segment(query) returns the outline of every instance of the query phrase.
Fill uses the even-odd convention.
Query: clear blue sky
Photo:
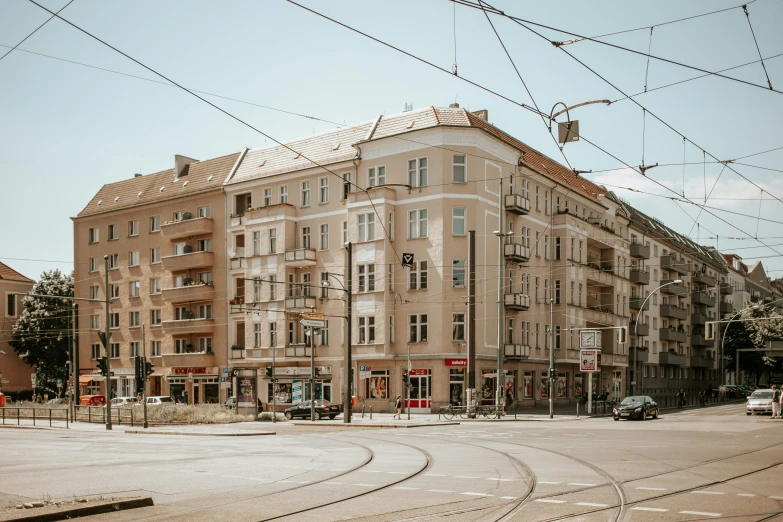
[[[563,161],[540,119],[508,102],[317,17],[284,1],[152,1],[118,2],[75,0],[61,15],[187,87],[339,122],[353,123],[404,110],[404,104],[446,106],[455,100],[471,110],[488,109],[491,122],[558,160]],[[16,50],[0,62],[0,202],[5,218],[0,229],[0,259],[32,278],[51,268],[72,269],[72,220],[102,184],[172,167],[174,153],[204,159],[272,143],[178,89]],[[712,76],[646,94],[636,100],[723,161],[783,145],[780,129],[783,95]],[[446,0],[307,2],[309,6],[451,70],[454,59],[454,4]],[[651,25],[740,4],[728,0],[645,2],[500,2],[492,4],[510,14],[589,36]],[[505,19],[491,17],[540,108],[548,113],[554,103],[622,97],[555,47]],[[759,59],[744,12],[740,9],[654,28],[651,53],[713,71]],[[459,74],[521,102],[532,104],[481,11],[456,6],[457,61]],[[718,234],[723,252],[737,250],[748,262],[760,257],[775,277],[783,276],[783,258],[752,240],[731,240],[744,234],[705,213],[693,227],[698,207],[617,189],[619,195],[679,231],[712,246]],[[574,111],[583,135],[635,167],[642,162],[642,110],[627,100],[610,106],[595,105]],[[19,48],[152,79],[150,73],[55,18]],[[585,41],[563,47],[630,94],[643,91],[647,59]],[[295,139],[336,126],[223,99],[209,99],[280,140]],[[587,175],[597,182],[668,194],[583,141],[564,148],[574,168],[617,171]],[[777,0],[757,0],[747,6],[763,57],[783,53],[783,3]],[[0,3],[0,45],[14,46],[50,15],[26,0],[5,0]],[[759,216],[759,190],[726,168],[712,198],[757,198],[753,200],[711,199],[708,205]],[[645,163],[683,163],[682,139],[647,116]],[[783,253],[783,225],[717,212],[730,223],[758,237]],[[719,164],[686,166],[685,195],[701,203],[722,169]],[[648,88],[695,76],[700,73],[653,60],[649,66]],[[737,165],[735,169],[783,200],[783,183],[778,172]],[[649,44],[649,29],[604,38],[610,42],[644,52]],[[651,169],[647,175],[680,192],[683,184],[682,166]],[[760,63],[724,73],[762,85],[767,83]],[[768,168],[782,168],[782,150],[741,161]],[[765,62],[773,87],[783,90],[782,56]],[[761,218],[783,220],[783,203],[772,200],[761,204]],[[702,151],[689,144],[686,161],[702,161]],[[45,6],[56,11],[67,2],[43,0]],[[543,30],[551,40],[565,40],[571,37]],[[8,258],[65,261],[57,262],[22,261]]]

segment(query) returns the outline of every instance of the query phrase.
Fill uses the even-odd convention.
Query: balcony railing
[[[650,305],[649,300],[644,297],[631,297],[629,301],[631,309],[636,310],[640,310],[643,302],[644,306],[643,310],[648,311]]]
[[[733,303],[724,301],[723,300],[720,304],[720,313],[733,313],[734,308],[733,307]]]
[[[316,263],[316,252],[314,249],[304,248],[298,248],[300,249],[288,250],[285,253],[285,261],[288,266],[297,267],[314,266]]]
[[[530,346],[526,345],[514,344],[504,344],[504,353],[506,358],[513,359],[519,359],[528,358],[530,355]]]
[[[504,198],[505,207],[508,212],[519,215],[526,215],[530,210],[530,201],[529,199],[517,194],[507,194]]]
[[[639,268],[632,268],[630,271],[630,281],[636,284],[647,285],[650,281],[650,273]]]
[[[720,287],[720,293],[723,295],[732,295],[733,293],[733,288],[730,284],[726,283],[722,283]]]
[[[649,323],[638,323],[635,321],[631,321],[629,325],[629,329],[628,331],[630,335],[647,336],[649,335]]]
[[[662,280],[660,285],[665,285],[660,288],[661,293],[672,295],[681,296],[687,295],[687,289],[681,284],[668,284],[673,280]]]
[[[530,306],[530,296],[526,294],[516,293],[512,294],[504,294],[504,302],[506,309],[513,310],[527,311]]]
[[[314,309],[316,305],[316,297],[312,296],[299,296],[295,297],[285,297],[285,309],[288,311],[309,311]]]
[[[195,318],[191,319],[171,320],[162,321],[163,333],[176,335],[187,334],[208,333],[214,331],[215,325],[214,319],[210,318]]]
[[[660,315],[663,317],[672,318],[682,320],[686,319],[687,315],[687,311],[685,308],[681,308],[675,305],[665,304],[660,304]]]
[[[231,359],[245,359],[245,349],[244,345],[233,345],[230,349]]]
[[[162,289],[162,295],[167,302],[173,303],[177,303],[197,301],[211,300],[214,293],[214,288],[212,285],[200,284],[191,284],[186,286],[167,288]]]
[[[641,243],[631,243],[630,248],[630,256],[634,258],[641,259],[650,259],[650,247],[645,245]]]
[[[694,347],[713,347],[715,342],[714,340],[707,340],[703,335],[699,334],[695,334],[691,336],[691,345]]]
[[[716,278],[698,272],[692,276],[692,283],[703,285],[710,287],[714,287],[716,284]]]
[[[643,347],[636,347],[636,350],[632,347],[629,352],[629,358],[634,361],[634,352],[636,352],[636,362],[641,362],[645,363],[649,361],[649,352],[647,348]]]
[[[516,243],[506,243],[504,246],[504,256],[506,260],[517,262],[525,262],[529,260],[530,255],[530,251],[529,247]]]
[[[659,334],[660,340],[673,342],[682,343],[686,342],[687,338],[687,334],[683,331],[676,330],[668,328],[659,328]]]
[[[691,323],[694,325],[705,325],[706,323],[709,319],[705,314],[698,313],[694,313],[692,314],[691,315]]]
[[[694,292],[691,297],[692,304],[701,304],[705,305],[709,307],[715,307],[715,298],[704,292]]]
[[[714,360],[706,357],[698,356],[691,356],[690,359],[690,366],[698,368],[712,368],[713,366]]]
[[[673,352],[661,352],[659,355],[659,363],[663,365],[670,365],[681,366],[685,365],[687,356]]]
[[[689,268],[685,261],[678,261],[674,256],[668,255],[666,256],[661,256],[661,269],[669,271],[674,271],[681,275],[689,274]]]
[[[210,218],[194,218],[192,219],[185,219],[165,223],[160,227],[163,238],[174,239],[210,234],[213,232],[213,220]]]
[[[184,253],[179,255],[167,256],[161,258],[164,269],[171,271],[179,271],[205,267],[209,267],[213,266],[213,252],[205,252],[196,252]]]
[[[311,346],[301,343],[299,344],[290,344],[285,347],[285,357],[310,357],[311,351]]]

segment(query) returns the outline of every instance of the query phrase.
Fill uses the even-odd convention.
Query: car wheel
[[[746,412],[747,417],[748,416],[750,416],[753,414],[750,412]]]
[[[320,412],[315,412],[314,417],[315,420],[319,420],[321,419],[321,415]]]
[[[293,416],[292,412],[285,412],[285,414],[284,414],[286,419],[291,420],[293,419]]]
[[[655,413],[653,416],[654,419],[658,419],[659,415],[659,410],[657,409],[656,408]]]
[[[619,421],[619,417],[614,417],[614,421]]]
[[[330,415],[329,418],[331,420],[335,419],[336,415]]]
[[[646,411],[644,408],[641,413],[640,421],[645,421],[646,419]]]

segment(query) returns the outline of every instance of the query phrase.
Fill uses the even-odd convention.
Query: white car
[[[111,405],[115,407],[120,406],[124,406],[126,405],[131,406],[138,401],[135,397],[118,397],[111,399]]]
[[[166,403],[174,403],[173,399],[168,396],[154,396],[145,398],[148,405],[158,405]]]
[[[746,415],[751,415],[755,413],[763,414],[767,413],[772,414],[772,403],[773,391],[769,389],[761,389],[759,390],[755,390],[750,396],[747,401],[746,410]]]

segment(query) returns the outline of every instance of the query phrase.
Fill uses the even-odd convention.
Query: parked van
[[[101,395],[81,395],[80,398],[80,405],[95,406],[106,406],[106,401],[105,396]]]

